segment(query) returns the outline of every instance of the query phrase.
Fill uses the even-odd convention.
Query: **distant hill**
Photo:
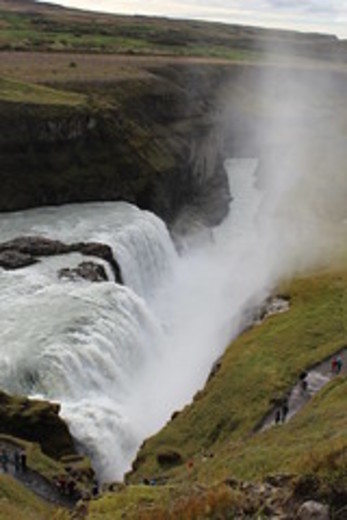
[[[347,46],[332,35],[308,34],[291,31],[265,29],[236,25],[197,21],[187,21],[139,16],[124,16],[101,13],[93,13],[27,0],[0,0],[0,50],[24,50],[79,51],[88,52],[146,54],[184,56],[206,56],[230,59],[258,59],[265,51],[281,55],[290,53],[315,59],[328,58],[333,54],[335,59],[345,60],[344,51]]]

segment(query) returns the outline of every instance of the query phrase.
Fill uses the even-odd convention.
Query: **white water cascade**
[[[271,252],[272,245],[278,238],[278,229],[269,227],[267,218],[262,217],[263,194],[255,187],[256,159],[228,160],[227,167],[234,199],[228,219],[213,232],[213,240],[188,247],[182,256],[177,256],[165,226],[156,216],[125,203],[103,203],[77,204],[54,208],[43,208],[1,215],[0,242],[24,235],[39,235],[69,243],[81,241],[97,241],[110,245],[121,267],[126,286],[120,286],[113,282],[66,281],[58,278],[57,272],[60,267],[72,267],[80,261],[80,255],[72,254],[42,259],[40,263],[15,271],[0,271],[0,387],[9,391],[56,400],[62,404],[62,414],[83,450],[90,454],[101,479],[119,479],[130,466],[142,441],[165,424],[173,412],[187,403],[204,383],[214,362],[221,354],[230,340],[238,334],[244,323],[244,313],[258,304],[267,296],[274,280],[275,265],[273,259],[279,251]]]

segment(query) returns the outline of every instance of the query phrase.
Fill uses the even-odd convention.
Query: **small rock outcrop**
[[[75,268],[64,268],[59,270],[58,275],[61,278],[66,278],[70,280],[83,279],[93,282],[98,282],[107,281],[108,279],[106,272],[103,266],[99,264],[92,262],[82,262]]]
[[[7,269],[16,269],[28,266],[38,261],[40,257],[66,254],[71,253],[79,253],[86,256],[93,256],[105,260],[110,266],[114,274],[116,283],[123,283],[120,266],[114,257],[111,247],[105,244],[93,242],[81,242],[70,244],[66,244],[60,241],[38,236],[23,236],[0,244],[0,267]],[[95,278],[96,269],[93,276],[91,273],[92,269],[88,267],[79,268],[78,276],[88,279]],[[100,277],[106,280],[107,276],[101,265],[97,268],[102,268],[103,272],[98,269]]]
[[[298,511],[298,520],[330,520],[329,506],[320,503],[312,500],[306,502],[302,504]]]
[[[17,269],[31,265],[38,261],[32,255],[20,252],[20,251],[9,249],[10,250],[5,250],[0,253],[0,267],[3,267],[5,269],[12,270]]]
[[[167,450],[169,451],[162,452],[157,455],[157,461],[159,465],[164,466],[170,466],[170,467],[182,464],[183,460],[181,454],[177,452],[172,450]]]

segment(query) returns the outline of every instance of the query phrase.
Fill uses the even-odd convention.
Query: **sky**
[[[307,32],[320,32],[334,34],[341,38],[347,39],[347,0],[144,0],[44,0],[49,2],[71,7],[106,12],[124,14],[136,14],[164,16],[182,19],[196,19],[276,28],[291,29]]]

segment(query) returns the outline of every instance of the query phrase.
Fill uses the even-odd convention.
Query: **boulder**
[[[82,262],[75,268],[64,268],[59,270],[58,274],[60,278],[67,278],[71,280],[84,279],[93,282],[98,282],[107,281],[108,279],[105,269],[102,265],[92,262]]]
[[[302,504],[298,511],[297,516],[298,520],[329,520],[330,518],[329,510],[329,506],[320,503],[312,500],[310,500]]]
[[[9,241],[0,244],[0,252],[5,251],[16,251],[20,253],[30,255],[34,257],[39,256],[49,256],[68,253],[70,248],[70,246],[59,241],[37,236],[25,236],[23,237],[19,237]]]
[[[59,255],[77,252],[86,256],[92,256],[100,258],[108,262],[114,274],[116,282],[122,284],[123,280],[120,267],[113,255],[111,247],[106,244],[90,242],[82,242],[67,244],[60,241],[38,236],[23,236],[0,244],[0,267],[8,269],[15,269],[28,266],[38,261],[38,257]],[[83,267],[78,275],[87,279],[89,276],[93,277],[90,273],[86,276],[82,276],[81,272],[85,273],[87,270]],[[106,276],[103,280],[107,280],[106,272],[102,275],[100,271],[99,276]]]
[[[181,454],[177,452],[172,450],[169,450],[164,452],[158,453],[157,457],[157,461],[159,465],[164,466],[174,466],[182,464],[183,460]]]
[[[3,267],[5,269],[12,270],[20,268],[29,266],[37,262],[37,259],[32,256],[33,255],[28,254],[15,250],[5,250],[0,253],[0,267]]]
[[[113,272],[115,276],[115,281],[118,283],[123,283],[123,281],[120,267],[117,261],[115,259],[111,247],[105,244],[100,243],[88,242],[87,243],[81,242],[83,243],[71,244],[71,251],[75,251],[87,256],[94,256],[102,259],[108,262],[111,267]]]

